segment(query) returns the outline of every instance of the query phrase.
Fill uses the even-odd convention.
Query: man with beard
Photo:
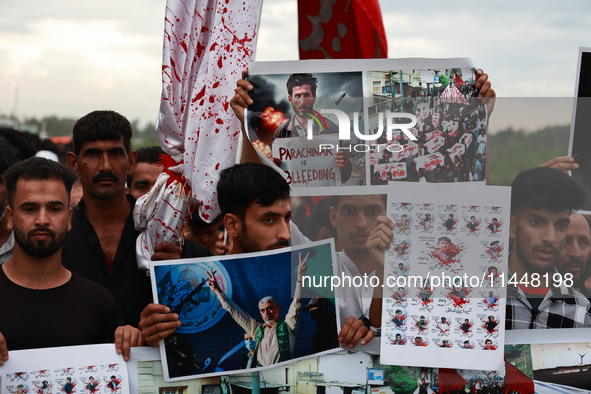
[[[518,286],[509,284],[507,293],[506,329],[591,327],[590,303],[580,292],[562,282],[558,287],[551,279],[548,288],[544,280],[532,281],[534,274],[538,274],[541,280],[546,273],[552,279],[554,273],[558,272],[555,266],[559,261],[560,254],[565,245],[571,212],[582,204],[585,198],[584,193],[576,183],[567,175],[558,170],[547,167],[539,167],[522,172],[515,179],[512,186],[510,229],[510,238],[513,244],[512,252],[509,257],[509,279],[513,274]]]
[[[574,212],[570,216],[570,223],[566,235],[566,241],[565,246],[561,249],[557,269],[562,275],[571,274],[574,284],[574,288],[580,291],[585,291],[584,282],[586,278],[585,275],[587,264],[591,255],[591,230],[588,222],[581,214]]]
[[[290,244],[299,245],[310,242],[291,221],[291,208],[290,187],[282,176],[275,170],[268,166],[258,163],[243,163],[231,167],[222,171],[217,187],[218,200],[223,217],[223,223],[233,246],[227,254],[249,253],[275,249],[289,246]],[[139,327],[142,331],[145,341],[152,346],[158,346],[158,341],[174,333],[181,324],[178,314],[172,312],[166,305],[150,304],[142,311]],[[355,347],[359,341],[363,346],[373,338],[374,332],[368,329],[357,313],[344,315],[340,310],[344,320],[338,338],[342,346]],[[378,254],[380,245],[379,234],[375,234],[371,241]],[[379,314],[374,321],[379,322],[381,315],[381,308]],[[381,254],[383,259],[385,246],[382,245]],[[370,242],[366,233],[364,242]],[[374,303],[381,305],[381,301]]]
[[[318,80],[313,74],[292,74],[288,79],[286,86],[288,93],[288,99],[292,107],[294,114],[291,120],[282,124],[275,130],[274,138],[281,138],[300,137],[307,136],[308,125],[308,121],[316,117],[313,110],[316,99],[316,95]],[[244,79],[248,74],[247,70],[242,72],[243,79],[237,82],[238,87],[236,96],[231,102],[231,106],[243,126],[244,124],[244,109],[249,105],[253,103],[246,91],[239,87],[242,85],[247,89],[252,91],[252,85]],[[340,150],[335,153],[335,163],[341,172],[341,182],[344,183],[351,177],[352,169],[352,164],[347,154],[344,150]],[[313,135],[338,135],[339,131],[338,127],[331,121],[323,118],[323,122],[312,122]]]
[[[115,342],[117,351],[129,360],[129,347],[143,344],[139,330],[130,326],[123,326],[122,316],[113,296],[103,287],[68,270],[61,264],[62,244],[70,226],[72,210],[69,206],[69,195],[76,176],[63,165],[41,158],[32,158],[13,165],[5,174],[9,204],[7,215],[8,228],[14,231],[15,241],[14,253],[11,259],[0,267],[0,306],[6,318],[0,319],[0,365],[7,360],[9,350]]]
[[[294,114],[293,118],[289,121],[284,123],[277,128],[275,132],[275,138],[296,137],[306,136],[308,127],[308,119],[312,119],[314,104],[316,100],[317,78],[311,74],[292,74],[288,79],[286,85],[288,93],[288,99],[293,108]],[[337,126],[328,119],[325,123],[319,123],[313,122],[313,131],[314,135],[323,134],[337,134],[339,131]]]
[[[302,288],[302,278],[306,271],[308,254],[303,257],[300,252],[298,269],[293,300],[285,317],[280,317],[281,307],[274,297],[268,296],[261,299],[258,304],[259,311],[264,323],[259,322],[234,303],[223,291],[218,284],[213,271],[207,272],[207,283],[218,299],[221,305],[249,336],[255,339],[256,344],[253,357],[252,366],[266,366],[291,359],[294,355],[296,335],[298,327],[302,300],[301,296]]]

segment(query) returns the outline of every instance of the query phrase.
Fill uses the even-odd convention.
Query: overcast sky
[[[22,0],[16,1],[0,0],[0,113],[12,113],[15,109],[18,116],[35,116],[52,115],[79,117],[95,109],[113,109],[132,119],[150,122],[157,118],[161,85],[161,62],[164,12],[165,2],[160,0],[102,0],[98,2],[75,0]],[[475,64],[487,72],[499,97],[573,97],[579,47],[591,47],[591,2],[584,0],[566,0],[559,3],[547,0],[465,0],[442,1],[435,0],[393,1],[381,0],[381,7],[388,38],[388,57],[471,57]],[[297,13],[295,0],[264,0],[256,60],[297,60]],[[560,109],[555,123],[568,122],[571,115],[568,109]]]

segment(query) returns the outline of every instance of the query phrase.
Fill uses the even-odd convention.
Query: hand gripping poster
[[[163,340],[160,345],[163,368],[166,381],[237,373],[267,368],[319,353],[332,350],[317,345],[316,336],[337,336],[337,317],[334,306],[334,296],[326,288],[309,290],[301,286],[317,275],[324,276],[331,274],[334,249],[331,242],[325,241],[304,246],[263,252],[207,258],[157,262],[151,267],[152,286],[156,302],[166,305],[180,317],[181,325],[176,332]],[[330,324],[319,324],[308,307],[309,300],[317,297],[325,298],[329,307],[324,312]]]
[[[443,185],[405,184],[403,188],[391,186],[388,195],[387,215],[393,222],[394,241],[385,256],[381,351],[381,362],[385,364],[467,369],[500,370],[503,365],[505,306],[505,289],[501,280],[507,271],[510,189],[503,187],[467,185]]]
[[[477,97],[480,93],[474,86],[477,80],[476,69],[470,59],[384,59],[281,62],[254,62],[247,78],[254,88],[249,93],[253,101],[244,117],[247,136],[264,161],[280,167],[292,187],[381,185],[396,180],[419,182],[482,182],[486,179],[488,118],[492,102],[486,104]]]

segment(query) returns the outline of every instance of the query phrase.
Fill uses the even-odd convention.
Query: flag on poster
[[[452,103],[469,105],[469,103],[464,97],[458,89],[458,88],[451,84],[447,86],[447,87],[436,102],[436,106],[442,103]]]

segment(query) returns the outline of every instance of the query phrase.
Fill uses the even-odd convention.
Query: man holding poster
[[[61,263],[62,245],[67,232],[71,227],[72,210],[69,206],[71,186],[76,180],[75,174],[63,165],[41,158],[32,158],[15,164],[5,173],[8,192],[7,222],[10,229],[14,231],[16,241],[13,257],[0,267],[0,307],[9,319],[0,319],[0,365],[8,359],[8,350],[106,343],[115,341],[117,352],[123,355],[125,360],[129,360],[129,347],[143,344],[140,332],[132,326],[122,326],[123,317],[113,297],[105,288],[66,269]]]
[[[222,211],[223,221],[233,246],[228,254],[249,253],[276,249],[293,245],[300,245],[310,241],[295,227],[291,225],[291,208],[290,187],[277,171],[266,165],[258,163],[243,163],[223,170],[217,187],[219,204]],[[181,324],[178,315],[162,304],[149,304],[142,312],[139,326],[147,343],[152,346],[157,346],[159,341],[174,333]],[[374,334],[356,314],[346,316],[339,335],[339,343],[344,347],[348,346],[354,348],[359,341],[363,346],[372,339]],[[380,241],[373,238],[373,243]]]
[[[591,327],[590,301],[574,288],[572,279],[558,274],[557,266],[559,262],[561,250],[565,247],[571,212],[582,204],[585,198],[583,190],[567,175],[558,170],[546,167],[539,167],[521,172],[512,183],[510,237],[513,244],[513,250],[509,257],[510,280],[507,292],[506,329]],[[551,279],[544,282],[544,278]]]

